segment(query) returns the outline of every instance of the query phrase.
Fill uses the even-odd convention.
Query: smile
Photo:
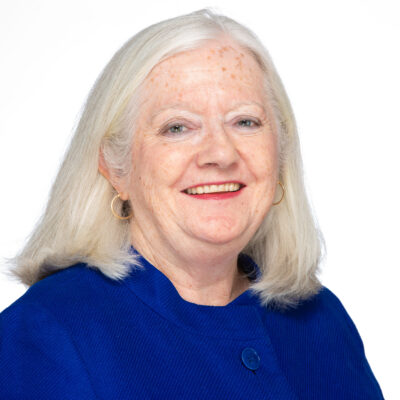
[[[240,190],[244,185],[241,184],[236,182],[230,182],[222,184],[203,185],[189,188],[183,191],[187,194],[194,195],[217,193],[236,192]]]

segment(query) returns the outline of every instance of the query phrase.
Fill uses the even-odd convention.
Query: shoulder
[[[304,381],[313,387],[319,387],[325,394],[319,398],[353,398],[355,392],[359,398],[368,399],[382,399],[382,393],[370,367],[366,357],[362,340],[351,318],[339,298],[328,288],[322,287],[320,291],[311,298],[302,302],[295,308],[284,311],[270,310],[265,317],[269,336],[283,370],[292,380],[300,393],[305,391]],[[324,392],[329,388],[329,393]]]
[[[0,314],[0,319],[2,327],[0,333],[2,337],[17,335],[27,337],[31,335],[33,330],[48,337],[48,329],[62,329],[73,336],[85,326],[86,328],[95,326],[100,319],[116,320],[125,314],[118,310],[126,308],[124,301],[119,300],[126,298],[126,288],[122,281],[112,280],[96,269],[83,264],[78,264],[59,271],[34,284],[18,299]],[[136,305],[134,295],[129,301]]]
[[[0,314],[0,398],[14,399],[37,398],[94,398],[92,386],[79,353],[69,330],[54,311],[82,301],[83,291],[78,289],[77,277],[82,278],[80,283],[81,287],[90,280],[88,271],[82,265],[66,269],[46,278],[32,286],[27,292]]]
[[[352,319],[347,311],[345,307],[336,295],[332,291],[325,287],[324,287],[320,294],[320,298],[319,300],[323,305],[323,309],[326,315],[338,326],[342,328],[345,332],[349,334],[355,343],[355,345],[359,347],[362,353],[364,353],[364,346],[360,335]]]
[[[33,332],[29,328],[34,328],[35,332],[46,331],[50,326],[54,327],[58,325],[62,327],[64,322],[74,320],[77,315],[83,316],[93,314],[94,305],[107,298],[107,294],[113,286],[120,284],[106,277],[99,271],[84,264],[77,264],[60,270],[36,283],[29,288],[21,297],[0,313],[1,329],[1,336],[4,337],[14,330],[18,331],[18,334],[28,336]]]
[[[296,307],[282,311],[271,311],[270,316],[274,328],[283,329],[290,331],[297,332],[298,336],[296,340],[310,340],[321,341],[327,344],[338,345],[346,345],[356,349],[360,354],[364,354],[364,348],[362,340],[354,323],[341,301],[331,290],[323,285],[319,292],[312,297],[299,303]]]
[[[351,334],[352,334],[362,347],[362,342],[356,327],[353,321],[341,301],[331,290],[324,286],[323,286],[321,290],[315,297],[316,298],[310,301],[315,303],[315,308],[316,312],[335,324],[335,326],[340,327],[347,330]]]
[[[84,303],[89,298],[97,298],[100,293],[104,293],[108,286],[112,287],[118,285],[117,281],[113,281],[105,276],[100,271],[81,263],[60,270],[35,283],[18,299],[1,313],[2,317],[4,318],[11,314],[32,308],[44,308],[51,312],[54,309],[62,309],[73,306],[80,303]]]
[[[303,307],[306,311],[308,306],[316,314],[332,321],[341,325],[345,325],[352,330],[355,329],[355,326],[342,302],[335,293],[334,293],[329,289],[327,287],[323,286],[317,295],[309,300],[309,306],[306,301],[304,304],[300,305],[299,309],[300,313]]]
[[[300,302],[294,307],[283,312],[287,314],[287,315],[308,318],[312,318],[317,315],[320,317],[323,316],[327,318],[340,319],[344,318],[347,319],[348,317],[347,311],[340,300],[331,290],[324,286],[322,286],[318,293],[307,299]]]

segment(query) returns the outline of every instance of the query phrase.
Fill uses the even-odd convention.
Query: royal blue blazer
[[[211,306],[197,305],[183,300],[167,277],[142,257],[143,269],[132,268],[131,274],[121,281],[111,280],[96,269],[80,264],[59,271],[35,284],[20,298],[0,314],[0,400],[48,399],[65,400],[123,399],[258,400],[383,400],[383,395],[366,359],[362,341],[351,319],[336,296],[326,288],[294,309],[283,312],[261,306],[258,298],[247,291],[226,306]],[[244,269],[258,269],[248,257],[241,255],[239,261]]]

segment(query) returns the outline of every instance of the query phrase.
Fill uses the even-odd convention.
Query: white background
[[[174,1],[106,1],[2,0],[0,5],[0,169],[2,186],[0,200],[0,257],[12,257],[22,245],[44,208],[50,187],[70,138],[84,99],[97,76],[116,50],[132,35],[152,23],[204,7],[212,7],[248,26],[258,35],[269,50],[286,87],[297,118],[305,166],[307,187],[327,243],[327,258],[323,266],[322,282],[339,297],[353,319],[364,341],[367,357],[387,399],[400,399],[399,368],[399,259],[400,193],[399,189],[400,107],[400,11],[395,1],[375,0],[301,0],[248,0],[236,3],[231,0],[198,1],[194,0]],[[26,291],[24,287],[4,276],[0,280],[0,311]],[[5,271],[6,263],[1,259],[0,268]]]

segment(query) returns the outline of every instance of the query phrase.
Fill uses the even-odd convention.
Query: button
[[[243,363],[246,367],[247,368],[253,371],[257,370],[259,368],[260,364],[260,358],[256,351],[252,348],[245,348],[242,352],[241,358]]]

